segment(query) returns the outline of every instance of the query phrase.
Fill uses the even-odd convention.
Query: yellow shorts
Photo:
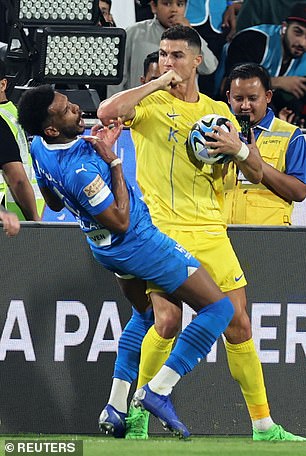
[[[202,265],[209,273],[213,279],[223,292],[226,292],[243,287],[247,284],[245,277],[226,231],[197,231],[191,232],[171,230],[167,230],[166,234],[174,239],[200,261]],[[147,292],[156,291],[161,291],[154,283],[148,281],[148,287]]]

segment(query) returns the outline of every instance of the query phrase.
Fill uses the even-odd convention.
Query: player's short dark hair
[[[150,3],[150,0],[146,0],[148,1],[144,1],[140,2],[143,4],[144,7],[145,5],[146,4]],[[158,3],[158,0],[153,0],[153,2],[155,5],[156,7]],[[187,3],[187,0],[184,0],[185,4]]]
[[[6,67],[4,61],[0,59],[0,80],[5,78],[6,76]]]
[[[182,25],[176,25],[171,27],[164,31],[161,36],[161,40],[170,40],[174,41],[178,40],[182,40],[187,42],[189,47],[193,47],[197,49],[200,54],[201,50],[201,43],[200,36],[196,30],[190,27]]]
[[[44,128],[46,127],[50,117],[48,110],[54,99],[55,93],[53,88],[49,85],[43,85],[30,89],[26,89],[20,98],[18,105],[18,120],[25,131],[32,135],[39,135],[45,137]]]
[[[146,77],[147,74],[149,69],[150,64],[154,63],[158,63],[159,59],[159,54],[158,50],[147,55],[144,61],[143,66],[144,66],[143,75]]]
[[[230,89],[230,86],[233,80],[235,80],[239,78],[245,80],[253,78],[258,78],[263,86],[265,91],[272,90],[271,83],[271,78],[266,68],[261,65],[254,63],[243,63],[245,64],[240,64],[233,67],[228,77],[227,84],[227,88]]]

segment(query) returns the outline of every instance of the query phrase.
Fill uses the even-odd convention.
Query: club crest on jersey
[[[104,185],[104,181],[102,179],[100,175],[97,175],[93,181],[84,188],[84,190],[83,190],[87,197],[90,198],[94,196],[102,189]]]

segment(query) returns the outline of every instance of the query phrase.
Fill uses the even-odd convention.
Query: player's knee
[[[248,340],[252,337],[252,333],[251,324],[249,317],[246,312],[241,312],[239,313],[235,313],[228,327],[225,332],[225,336],[230,343],[242,343]]]
[[[155,328],[160,337],[167,339],[175,337],[178,332],[181,328],[181,320],[180,315],[170,312],[164,312],[159,315],[155,315]]]

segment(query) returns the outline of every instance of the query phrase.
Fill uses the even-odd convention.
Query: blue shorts
[[[200,262],[196,259],[178,243],[161,232],[153,225],[147,229],[138,233],[135,230],[129,240],[128,247],[125,251],[115,249],[112,256],[103,255],[103,248],[99,252],[93,251],[94,258],[107,269],[120,275],[130,274],[147,281],[152,281],[168,293],[174,292],[194,271],[200,267]]]

